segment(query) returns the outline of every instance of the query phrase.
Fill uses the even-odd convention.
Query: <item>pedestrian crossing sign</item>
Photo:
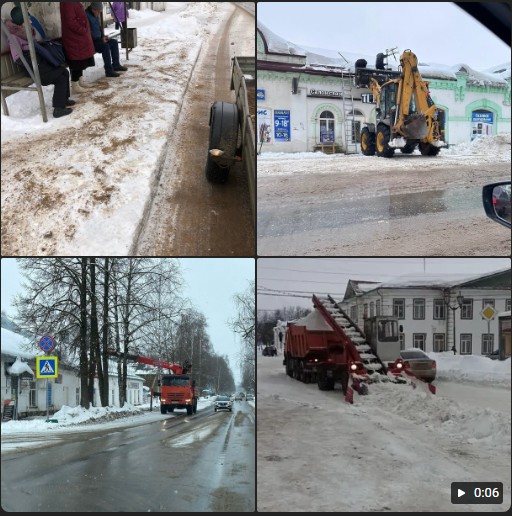
[[[37,356],[36,359],[36,378],[40,379],[45,378],[58,378],[58,358],[55,356]]]

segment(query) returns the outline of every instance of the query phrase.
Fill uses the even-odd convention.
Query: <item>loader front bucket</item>
[[[425,115],[421,114],[413,114],[407,117],[404,124],[401,128],[403,135],[406,139],[422,139],[426,137],[428,133],[427,121]]]

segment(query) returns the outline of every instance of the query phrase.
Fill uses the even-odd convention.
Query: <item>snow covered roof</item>
[[[342,70],[353,73],[355,69],[355,62],[359,59],[366,59],[368,68],[374,68],[376,55],[371,56],[342,50],[338,51],[334,50],[305,46],[300,46],[285,40],[270,30],[258,20],[257,25],[265,40],[268,52],[289,55],[300,55],[305,56],[305,69],[320,71],[341,73]],[[468,65],[463,63],[457,64],[451,66],[437,63],[428,63],[419,60],[418,67],[422,77],[434,79],[457,80],[457,73],[466,73],[468,84],[474,84],[507,87],[506,79],[511,77],[511,62],[495,66],[484,71],[476,71]],[[388,57],[387,67],[396,71],[399,65],[399,53],[396,58]]]
[[[381,288],[407,288],[411,287],[430,288],[452,288],[456,286],[460,286],[466,283],[504,272],[510,271],[510,268],[505,268],[489,273],[475,275],[459,274],[438,274],[403,275],[382,283],[368,282],[354,282],[358,284],[360,291],[364,293]],[[354,283],[351,279],[350,283]]]
[[[15,357],[19,357],[27,360],[34,359],[38,356],[43,356],[46,354],[43,351],[37,348],[37,343],[31,343],[31,341],[23,336],[5,328],[1,328],[1,353]],[[134,378],[143,379],[136,374],[139,374],[133,364],[128,364],[128,374],[129,378]],[[117,362],[114,360],[109,360],[109,373],[112,375],[117,375]],[[27,345],[32,345],[34,351],[25,351]]]

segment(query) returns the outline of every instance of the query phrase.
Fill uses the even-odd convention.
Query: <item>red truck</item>
[[[386,375],[388,364],[384,364],[377,354],[377,349],[382,350],[368,342],[362,330],[349,317],[331,296],[313,296],[314,311],[303,319],[288,324],[285,342],[283,363],[287,375],[305,383],[316,382],[320,390],[332,390],[338,381],[341,385],[345,395],[352,385],[361,394],[367,387],[363,385],[371,376]],[[381,318],[386,324],[386,338],[399,348],[398,325],[396,318]]]
[[[190,372],[192,367],[190,363],[186,362],[182,365],[132,354],[124,354],[114,351],[109,351],[109,355],[113,356],[122,357],[126,356],[127,359],[139,363],[143,363],[171,371],[175,374],[163,374],[160,381],[161,392],[160,393],[160,409],[162,414],[166,414],[167,411],[172,412],[176,409],[186,409],[189,416],[197,412],[198,391],[195,380],[191,378]]]

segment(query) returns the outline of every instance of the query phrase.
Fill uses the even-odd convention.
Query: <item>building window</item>
[[[461,319],[465,319],[472,320],[473,318],[473,301],[472,299],[464,298],[462,303],[461,310]]]
[[[433,319],[436,320],[445,320],[446,317],[445,312],[445,303],[443,299],[434,299],[433,304]]]
[[[491,353],[494,349],[494,334],[482,334],[482,349],[481,354],[483,355],[487,355]]]
[[[505,312],[506,311],[511,311],[512,300],[511,299],[507,299],[506,302]]]
[[[393,299],[393,316],[398,318],[399,319],[405,319],[405,300],[406,299],[403,298],[399,299]]]
[[[425,299],[413,299],[413,319],[418,320],[424,320],[425,318]]]
[[[399,334],[400,350],[404,350],[405,348],[405,334],[403,333],[401,333]]]
[[[370,318],[373,318],[375,314],[375,304],[374,302],[370,302]]]
[[[460,354],[463,355],[467,355],[472,354],[472,334],[461,334],[460,337]]]
[[[350,316],[351,320],[355,323],[357,323],[357,305],[355,305],[350,307]]]
[[[381,315],[381,302],[382,301],[378,300],[376,302],[376,315],[379,316]]]
[[[368,305],[366,302],[363,306],[363,319],[367,319],[368,317]]]
[[[320,115],[319,119],[320,135],[320,143],[335,143],[335,121],[333,113],[329,111],[323,111]]]
[[[32,407],[37,407],[37,386],[35,381],[31,381],[30,383],[29,398],[29,406]]]
[[[413,347],[421,349],[423,351],[425,351],[426,335],[427,334],[419,333],[414,333],[413,336]]]
[[[493,306],[491,307],[495,308],[495,300],[493,299],[483,299],[482,304],[482,310],[485,309],[486,306]],[[483,316],[482,314],[482,319],[486,319]]]
[[[435,333],[433,336],[433,351],[436,352],[442,352],[447,351],[446,346],[446,335],[442,333]]]

